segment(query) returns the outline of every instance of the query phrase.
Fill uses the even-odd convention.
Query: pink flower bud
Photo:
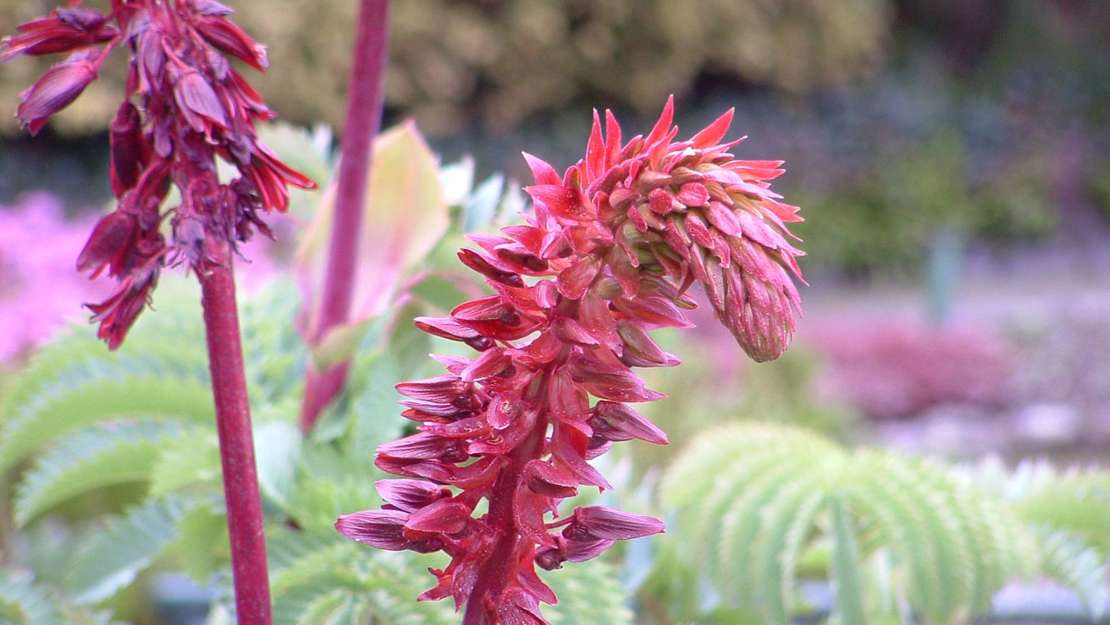
[[[582,532],[594,538],[617,540],[637,538],[664,532],[664,526],[661,521],[653,517],[628,513],[601,506],[586,506],[576,509],[573,522],[564,532],[564,536],[570,536]]]
[[[117,198],[122,197],[123,193],[136,185],[148,158],[142,134],[141,120],[138,111],[128,100],[121,104],[115,118],[109,128],[110,150],[110,175],[113,192]]]
[[[50,16],[22,24],[18,28],[20,34],[10,37],[5,37],[0,43],[0,62],[5,62],[20,54],[24,54],[34,56],[70,52],[79,48],[107,41],[117,36],[118,30],[107,22],[106,16],[95,11],[78,7],[55,9]]]
[[[368,544],[377,548],[394,551],[405,550],[411,542],[404,537],[402,531],[409,517],[409,513],[398,510],[375,510],[359,512],[341,516],[335,523],[336,530],[343,535],[357,542]]]
[[[428,533],[456,534],[463,531],[471,519],[470,508],[461,502],[450,499],[440,499],[412,513],[405,524],[405,531]]]
[[[115,211],[104,216],[98,221],[84,247],[81,251],[76,262],[76,267],[79,272],[92,272],[93,278],[109,265],[119,266],[123,257],[129,252],[138,230],[138,225],[132,216],[119,211]]]
[[[220,16],[207,15],[195,21],[197,29],[206,40],[218,49],[238,58],[261,72],[268,67],[268,59],[265,47],[257,43],[236,25]]]
[[[412,512],[426,506],[439,499],[450,496],[450,491],[433,483],[421,480],[380,480],[375,483],[375,487],[382,499],[391,505],[404,512]]]
[[[68,60],[53,66],[33,85],[20,95],[21,103],[18,108],[17,114],[23,124],[27,126],[32,135],[37,134],[51,116],[71,104],[98,75],[96,64],[85,55],[76,55]]]
[[[590,423],[598,433],[613,441],[627,440],[635,438],[657,445],[668,445],[668,438],[662,430],[631,408],[621,403],[606,401],[599,401],[596,406]]]
[[[178,107],[184,119],[196,132],[210,134],[214,127],[224,128],[228,126],[227,115],[219,99],[211,85],[198,71],[188,70],[179,74],[174,85],[174,96]]]

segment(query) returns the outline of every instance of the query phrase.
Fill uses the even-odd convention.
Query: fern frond
[[[917,597],[916,604],[930,622],[940,623],[949,622],[959,611],[970,611],[974,582],[972,578],[977,573],[972,566],[968,532],[960,525],[959,514],[960,503],[946,499],[946,490],[952,485],[935,477],[943,475],[947,469],[918,460],[907,460],[888,453],[877,454],[879,463],[872,475],[872,482],[876,488],[882,488],[879,483],[884,481],[887,497],[900,499],[900,507],[923,531],[918,540],[923,541],[923,550],[919,551],[927,560],[912,567],[912,571],[925,571],[927,576],[910,587],[929,590],[927,595]],[[910,519],[904,518],[900,522],[909,523]]]
[[[419,558],[409,554],[369,551],[336,535],[322,538],[303,531],[300,536],[284,536],[272,541],[283,545],[275,556],[275,567],[272,571],[275,625],[297,625],[323,610],[330,614],[372,614],[373,621],[401,625],[450,625],[457,620],[451,607],[442,602],[418,602],[414,599],[427,585],[426,574],[417,563]]]
[[[685,570],[701,571],[703,579],[724,603],[702,602],[700,610],[755,612],[764,623],[787,625],[802,609],[796,598],[796,571],[803,554],[829,548],[827,573],[836,588],[836,618],[843,622],[859,623],[868,606],[895,603],[867,595],[882,590],[904,597],[917,615],[930,624],[965,622],[989,608],[991,598],[1006,581],[1033,569],[1039,557],[1026,525],[1002,499],[990,496],[941,463],[867,450],[849,453],[813,434],[792,428],[738,424],[705,433],[683,452],[661,481],[660,494],[664,508],[678,510],[667,537],[661,566],[673,566],[677,560]],[[890,584],[877,583],[874,576],[884,569],[876,563],[888,563]]]
[[[192,507],[184,511],[177,524],[177,535],[173,548],[177,564],[199,584],[207,584],[212,576],[228,562],[230,555],[225,511],[222,506],[201,504]]]
[[[284,398],[300,398],[307,355],[304,340],[296,331],[301,298],[294,284],[280,280],[275,280],[256,293],[244,299],[240,312],[240,323],[252,401],[259,406],[270,404]]]
[[[0,623],[7,625],[58,625],[60,615],[54,599],[43,589],[34,584],[30,575],[0,570]]]
[[[57,342],[40,354],[14,385],[5,402],[0,440],[0,471],[9,469],[55,438],[81,428],[104,422],[132,418],[177,420],[202,423],[211,421],[213,414],[202,340],[199,345],[171,335],[161,340],[132,340],[124,351],[112,352],[80,335],[72,335]]]
[[[183,430],[178,424],[151,422],[125,422],[116,424],[96,426],[65,437],[50,451],[41,457],[18,485],[14,508],[16,522],[22,526],[46,510],[70,498],[105,486],[146,480],[162,447],[172,438],[180,436]]]
[[[1098,550],[1104,558],[1110,556],[1110,472],[1090,470],[1055,476],[1051,482],[1041,485],[1016,501],[1015,506],[1021,516],[1028,521],[1038,526],[1051,527],[1081,538],[1091,547]]]
[[[152,500],[133,508],[123,515],[109,520],[102,530],[90,533],[75,556],[69,573],[62,582],[69,596],[78,603],[92,603],[110,597],[120,588],[130,583],[140,571],[153,562],[177,537],[179,523],[191,509],[202,504],[202,500],[180,497],[172,497]]]
[[[830,578],[836,598],[836,612],[843,623],[857,625],[866,625],[867,621],[864,610],[863,591],[860,570],[860,557],[855,538],[855,533],[843,495],[835,495],[831,502],[832,531],[832,555],[830,563]]]
[[[182,436],[166,442],[161,448],[148,476],[150,482],[148,495],[152,497],[161,497],[185,488],[207,485],[217,488],[221,477],[221,468],[217,436],[214,428],[197,427],[187,436]]]
[[[543,614],[552,625],[594,625],[603,623],[607,625],[631,625],[634,615],[628,605],[628,593],[619,582],[616,570],[606,562],[595,560],[585,563],[569,564],[556,571],[541,571],[541,577],[555,592],[560,602],[553,606],[543,606]]]
[[[1046,528],[1040,531],[1043,559],[1042,567],[1045,574],[1062,581],[1077,593],[1094,622],[1101,621],[1108,598],[1106,559],[1096,550],[1090,547],[1082,540],[1062,531],[1053,531]]]

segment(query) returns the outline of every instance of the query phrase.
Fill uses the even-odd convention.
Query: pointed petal
[[[732,121],[735,109],[731,108],[695,135],[691,140],[692,145],[696,148],[705,148],[718,143],[727,133]]]
[[[664,137],[669,131],[673,121],[674,107],[674,98],[673,94],[669,96],[661,114],[655,125],[644,142],[645,146],[650,146]]]

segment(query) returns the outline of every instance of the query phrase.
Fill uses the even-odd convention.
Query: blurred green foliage
[[[1105,606],[1110,508],[1106,471],[1060,472],[1046,464],[1020,466],[1014,473],[995,464],[976,471],[958,471],[942,463],[877,449],[846,450],[804,429],[761,423],[723,425],[704,430],[665,470],[658,489],[661,509],[671,514],[652,573],[640,591],[646,603],[661,606],[662,614],[652,614],[653,624],[692,622],[783,625],[831,612],[829,622],[859,625],[890,622],[963,625],[990,611],[994,594],[1013,579],[1052,578],[1073,589],[1097,622]],[[823,580],[832,592],[824,601],[800,590],[801,579]]]
[[[855,275],[904,272],[918,267],[928,252],[931,240],[944,231],[954,231],[974,239],[999,243],[1032,242],[1048,236],[1057,224],[1057,213],[1048,196],[1046,167],[1040,155],[1034,153],[1011,159],[988,176],[976,169],[960,136],[954,132],[944,132],[923,143],[904,149],[887,148],[892,152],[879,158],[880,163],[823,194],[789,198],[803,206],[806,222],[796,228],[812,263],[824,267],[836,267]]]
[[[502,129],[534,113],[548,113],[588,98],[643,111],[654,111],[669,93],[685,94],[704,73],[798,92],[862,77],[879,67],[890,17],[888,0],[840,0],[832,3],[809,0],[703,0],[695,5],[667,0],[558,1],[554,0],[408,0],[392,4],[388,104],[414,115],[425,131],[436,135],[470,123],[477,116]],[[302,123],[342,123],[356,3],[345,0],[255,0],[228,3],[237,10],[236,21],[269,49],[272,70],[257,83],[267,100],[286,120]],[[57,122],[68,132],[102,129],[111,118],[121,78],[117,67]],[[48,64],[21,59],[7,67],[0,89],[0,102],[15,103],[17,94]],[[40,15],[59,3],[52,0],[1,0],[0,30],[8,34],[19,21]]]

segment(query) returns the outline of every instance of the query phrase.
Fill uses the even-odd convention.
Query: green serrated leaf
[[[663,476],[659,490],[664,509],[676,511],[645,589],[684,596],[666,595],[673,620],[735,618],[731,608],[760,613],[761,622],[783,625],[800,616],[795,600],[795,576],[804,555],[831,548],[820,568],[809,564],[810,574],[828,570],[835,585],[845,585],[852,593],[839,597],[838,623],[884,620],[898,607],[931,625],[964,622],[989,609],[991,596],[1007,581],[1027,573],[1040,551],[1025,525],[1003,499],[979,489],[941,463],[902,457],[892,452],[864,450],[848,454],[816,436],[791,428],[739,423],[704,433],[685,450]],[[699,585],[666,583],[665,578],[676,570],[698,579]],[[1098,577],[1089,565],[1070,579],[1071,585]],[[1085,559],[1074,551],[1061,559],[1081,563]],[[826,502],[834,503],[831,520],[825,518]],[[862,588],[875,589],[864,602]]]
[[[102,531],[92,533],[81,547],[63,584],[68,596],[78,603],[93,603],[107,598],[132,581],[139,572],[153,562],[175,539],[180,521],[188,511],[201,503],[197,500],[177,497],[150,500],[133,508],[123,515],[110,520]]]
[[[15,502],[15,520],[22,526],[46,510],[72,497],[109,485],[144,481],[149,478],[151,469],[167,439],[182,434],[182,427],[172,423],[144,422],[124,423],[98,426],[78,432],[65,438],[52,450],[39,459],[19,485]]]
[[[426,559],[410,554],[375,551],[345,540],[337,540],[333,531],[331,536],[321,542],[320,538],[290,539],[278,536],[271,539],[271,544],[280,545],[278,558],[283,564],[272,574],[275,625],[298,625],[310,613],[332,604],[331,600],[322,598],[344,590],[355,600],[350,606],[359,616],[371,615],[372,621],[397,625],[449,625],[457,622],[452,609],[443,602],[418,602],[414,599],[426,588]]]
[[[795,582],[795,564],[803,543],[825,498],[825,494],[812,483],[802,482],[797,483],[792,492],[782,494],[763,511],[765,521],[757,539],[752,568],[760,572],[756,579],[757,604],[762,605],[765,618],[768,623],[780,625],[791,624],[790,611],[794,608]]]
[[[1107,587],[1107,565],[1105,559],[1099,555],[1098,551],[1086,544],[1082,540],[1063,531],[1054,531],[1044,528],[1039,532],[1044,558],[1043,569],[1045,573],[1064,582],[1077,593],[1094,622],[1101,621],[1110,591]]]
[[[149,496],[158,498],[188,487],[203,485],[217,486],[221,477],[221,465],[217,437],[214,430],[198,428],[187,436],[181,436],[167,442],[161,449],[158,457],[152,468],[150,476]]]
[[[57,625],[60,621],[60,615],[57,606],[57,601],[44,590],[34,584],[30,575],[0,570],[0,625]]]
[[[284,508],[288,506],[294,486],[294,479],[300,456],[302,437],[298,429],[290,423],[267,423],[254,429],[254,436],[257,458],[258,481],[263,495],[280,507]]]
[[[439,174],[440,183],[443,189],[444,201],[450,206],[461,206],[470,195],[473,184],[475,163],[473,157],[465,154],[460,160],[440,167]]]
[[[352,617],[357,615],[358,610],[352,609],[355,600],[351,592],[347,590],[338,589],[313,598],[300,612],[296,621],[296,625],[358,625],[358,621],[354,621]]]
[[[16,385],[5,406],[3,427],[0,431],[0,471],[10,468],[53,439],[81,428],[103,422],[134,418],[170,420],[203,423],[212,420],[213,411],[206,368],[195,366],[175,352],[172,345],[150,346],[133,337],[126,352],[107,352],[101,345],[90,346],[83,339],[61,340]],[[43,370],[43,364],[52,364],[68,353],[69,359],[48,371]],[[203,343],[180,349],[199,351],[203,359]]]
[[[502,175],[496,174],[487,179],[477,186],[468,199],[463,209],[462,220],[462,232],[471,232],[483,228],[493,220],[501,198],[505,180]]]
[[[402,398],[394,387],[402,378],[397,363],[384,352],[377,352],[357,360],[354,370],[361,382],[360,387],[352,390],[352,402],[354,413],[351,420],[351,430],[350,449],[364,452],[366,463],[371,463],[373,450],[386,441],[397,438],[404,423],[400,416],[399,402]]]
[[[212,505],[198,505],[184,513],[178,523],[177,531],[178,537],[174,547],[180,567],[199,584],[207,584],[211,576],[229,561],[228,536],[225,511]]]
[[[840,623],[847,625],[866,625],[867,619],[864,610],[860,560],[853,527],[844,498],[838,495],[832,498],[830,504],[832,519],[832,556],[830,562],[830,577],[836,597],[835,610]]]
[[[560,602],[553,606],[544,606],[543,614],[554,625],[593,625],[603,623],[610,625],[630,625],[635,617],[629,606],[629,595],[620,583],[617,571],[605,562],[595,560],[589,562],[568,564],[556,571],[541,571],[541,577],[555,592]]]
[[[380,502],[373,485],[375,479],[382,475],[373,466],[368,458],[364,460],[350,456],[333,446],[323,445],[304,449],[296,478],[296,488],[292,491],[285,511],[302,527],[330,534],[334,533],[334,521],[340,514],[376,507]]]

